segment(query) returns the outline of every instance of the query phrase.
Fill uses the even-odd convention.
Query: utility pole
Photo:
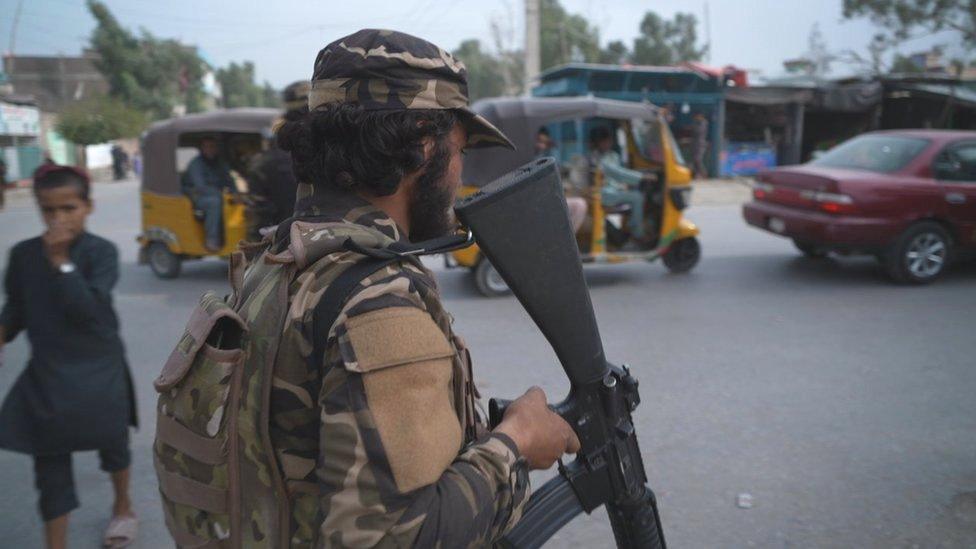
[[[14,69],[14,61],[16,36],[23,3],[23,0],[19,0],[13,17],[8,51],[9,61],[9,67],[6,68],[8,72],[12,73]]]
[[[525,56],[524,93],[528,95],[532,84],[539,74],[541,70],[540,31],[540,0],[525,0]]]
[[[710,64],[712,56],[712,42],[710,21],[709,4],[707,0],[704,4],[704,23],[706,35],[706,62]]]

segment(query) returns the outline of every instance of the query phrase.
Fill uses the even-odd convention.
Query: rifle
[[[638,383],[626,366],[620,367],[607,363],[583,273],[576,241],[571,228],[562,187],[554,159],[548,158],[531,162],[482,187],[479,191],[460,200],[455,208],[458,219],[473,233],[482,252],[504,279],[553,348],[572,385],[568,397],[553,407],[572,427],[581,441],[581,450],[569,465],[559,464],[559,475],[550,480],[532,495],[520,522],[501,541],[502,547],[537,548],[581,512],[589,513],[605,504],[618,548],[666,548],[655,497],[649,488],[631,414],[639,404]],[[489,405],[490,425],[498,425],[510,400],[492,399]]]

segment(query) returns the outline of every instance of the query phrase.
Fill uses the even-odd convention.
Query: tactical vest
[[[292,518],[301,524],[322,517],[302,515],[290,505],[296,494],[289,494],[269,438],[269,408],[272,376],[289,309],[289,285],[306,265],[320,261],[332,261],[321,270],[322,277],[336,275],[314,311],[315,351],[319,365],[327,336],[348,295],[361,280],[382,267],[405,259],[395,257],[382,260],[361,255],[359,262],[333,262],[329,255],[314,258],[314,242],[305,241],[292,252],[274,254],[268,249],[249,267],[240,251],[232,255],[230,270],[232,294],[223,299],[211,292],[204,294],[154,385],[159,393],[154,459],[167,527],[178,547],[198,549],[289,548],[289,532]],[[452,333],[450,316],[442,307],[435,292],[430,288],[419,290],[430,314],[454,347],[454,406],[465,435],[465,445],[479,437],[482,426],[475,407],[478,396],[472,381],[469,355],[461,338]],[[377,239],[371,231],[358,232],[355,225],[343,224],[336,231],[349,241],[367,242]],[[304,229],[329,226],[304,224]],[[316,530],[319,524],[303,524]],[[293,228],[292,237],[301,236]]]

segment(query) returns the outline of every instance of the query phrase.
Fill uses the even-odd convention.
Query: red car
[[[744,219],[752,226],[792,239],[798,249],[808,256],[819,257],[831,252],[872,254],[878,257],[892,278],[899,282],[926,283],[938,278],[953,257],[976,250],[976,131],[898,130],[872,132],[855,137],[837,146],[815,160],[802,165],[778,168],[760,173],[753,189],[753,200],[743,206]]]

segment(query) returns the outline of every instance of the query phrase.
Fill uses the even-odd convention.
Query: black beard
[[[452,204],[452,194],[445,178],[450,160],[449,152],[443,144],[439,143],[424,170],[418,177],[410,201],[410,240],[415,243],[443,236],[451,232],[453,225],[453,217],[450,211]]]

